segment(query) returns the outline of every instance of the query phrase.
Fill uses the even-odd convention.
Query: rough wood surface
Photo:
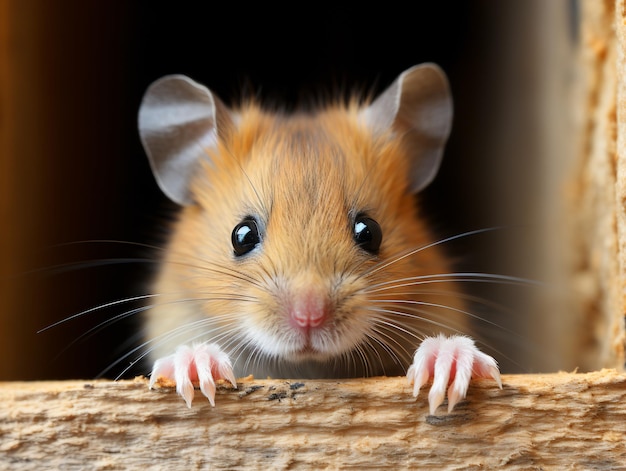
[[[0,383],[0,469],[279,469],[501,469],[626,469],[626,374],[608,370],[584,374],[504,375],[504,390],[496,389],[491,381],[473,382],[466,399],[448,416],[443,406],[434,417],[428,414],[425,393],[414,400],[404,378],[374,378],[363,380],[319,381],[240,380],[238,389],[219,388],[214,409],[197,391],[193,407],[189,410],[170,387],[149,391],[145,378],[127,381],[84,381]]]
[[[618,79],[616,103],[617,113],[617,124],[615,132],[616,138],[616,201],[618,244],[617,248],[620,271],[618,279],[615,283],[616,296],[618,304],[618,310],[610,327],[611,348],[617,353],[617,358],[626,367],[626,231],[626,2],[622,0],[617,0],[615,14],[615,25],[617,45],[617,60],[616,66]]]
[[[581,2],[580,63],[576,80],[573,110],[579,117],[571,138],[576,141],[579,155],[569,185],[569,204],[567,214],[571,244],[569,250],[572,279],[567,312],[578,312],[578,314],[564,318],[563,322],[577,322],[576,316],[581,316],[580,328],[576,335],[575,350],[571,352],[570,358],[575,357],[576,364],[585,370],[593,370],[602,366],[621,367],[625,362],[624,347],[626,340],[624,318],[626,311],[625,287],[626,273],[626,187],[623,180],[626,167],[626,149],[623,142],[626,137],[626,104],[624,94],[626,83],[624,54],[625,42],[624,0],[588,0]]]

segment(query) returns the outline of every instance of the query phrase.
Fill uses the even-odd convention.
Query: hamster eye
[[[258,225],[254,219],[250,217],[246,217],[243,221],[236,225],[232,233],[231,238],[235,256],[241,256],[246,254],[253,250],[261,241]]]
[[[364,216],[357,216],[354,225],[354,239],[355,243],[368,252],[372,254],[378,254],[382,240],[382,231],[379,224],[371,218]]]

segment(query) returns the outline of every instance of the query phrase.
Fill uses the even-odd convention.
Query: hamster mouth
[[[315,349],[311,347],[305,347],[290,354],[286,355],[286,359],[292,362],[315,361],[326,361],[334,356],[329,352],[323,352],[319,350]]]
[[[309,360],[316,360],[321,361],[326,360],[340,354],[343,350],[337,340],[327,335],[317,335],[313,332],[308,332],[301,340],[300,344],[295,346],[291,352],[286,353],[286,358],[290,358],[296,361]]]
[[[316,361],[324,361],[345,355],[366,340],[367,334],[362,325],[353,323],[349,324],[339,324],[336,319],[331,319],[317,326],[307,326],[303,327],[285,322],[279,327],[269,321],[266,325],[251,324],[247,333],[250,345],[255,345],[255,349],[275,358],[290,362],[299,362],[311,360]]]
[[[285,359],[290,359],[296,361],[309,360],[311,359],[318,360],[326,358],[331,354],[328,350],[327,345],[329,339],[321,339],[312,332],[298,332],[290,348],[284,351],[283,355]]]
[[[314,346],[311,340],[310,336],[307,336],[304,344],[295,348],[293,354],[299,357],[308,357],[306,358],[325,356],[325,352]]]
[[[322,354],[323,353],[309,345],[307,345],[295,351],[295,354],[299,356],[303,356],[307,357],[314,356]]]

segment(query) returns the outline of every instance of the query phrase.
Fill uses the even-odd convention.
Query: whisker
[[[366,377],[370,376],[370,367],[367,354],[363,349],[363,345],[359,344],[350,352],[355,353],[358,359],[359,359],[365,375]],[[357,363],[357,359],[353,357],[353,361],[352,362],[355,366],[355,370],[358,370]]]
[[[428,317],[417,317],[413,314],[401,311],[396,310],[386,307],[367,307],[366,309],[377,313],[395,315],[401,317],[407,317],[413,319],[418,319],[423,322],[446,330],[450,330],[460,335],[465,335],[465,333],[458,329],[454,328],[449,325],[436,321]],[[425,313],[427,311],[421,311]]]
[[[371,275],[392,265],[406,258],[433,247],[457,240],[461,238],[485,233],[503,229],[502,227],[497,226],[493,227],[485,228],[469,231],[458,234],[427,244],[423,246],[409,251],[403,255],[401,255],[387,262],[378,265],[364,275]]]
[[[421,301],[397,299],[392,301],[388,300],[372,300],[373,303],[379,303],[408,304],[414,306],[423,306],[432,307],[449,310],[463,314],[476,320],[502,330],[512,335],[519,335],[514,332],[494,322],[463,309],[453,307],[441,304]]]
[[[239,359],[241,355],[245,352],[249,352],[244,365],[244,370],[249,371],[250,365],[253,364],[252,368],[256,369],[260,366],[261,358],[265,358],[268,363],[275,363],[276,360],[274,356],[267,357],[261,350],[259,346],[253,343],[251,339],[247,339],[244,343],[241,344],[241,348],[240,353],[237,358]],[[252,350],[248,350],[250,345],[253,346]]]
[[[451,331],[458,335],[466,335],[466,333],[452,326],[438,322],[428,317],[420,316],[417,318],[423,322]],[[370,309],[377,312],[405,317],[416,318],[414,314],[390,309],[372,308]],[[521,365],[503,352],[487,344],[479,339],[475,339],[477,343],[481,344],[490,349],[502,358],[506,359],[517,366],[521,366]],[[519,336],[515,332],[511,331],[485,319],[475,316],[470,313],[467,313],[471,316],[495,326],[500,329],[502,329],[515,336]],[[427,311],[415,309],[415,312],[432,314]],[[446,308],[446,306],[434,305],[437,307],[442,307]]]
[[[218,295],[213,294],[209,297],[209,293],[203,293],[205,297],[183,298],[179,298],[175,300],[154,304],[149,304],[120,313],[94,326],[76,338],[60,352],[57,356],[61,355],[77,343],[89,337],[107,326],[140,313],[158,306],[164,306],[192,302],[196,303],[210,301],[235,301],[254,302],[255,298],[243,295],[226,295],[222,293]],[[38,333],[42,333],[48,330],[81,317],[97,311],[136,301],[143,301],[147,299],[153,299],[167,294],[162,293],[160,294],[149,294],[127,298],[99,305],[83,311],[54,323],[38,331]],[[129,357],[139,349],[143,348],[156,341],[152,340],[142,344],[121,357],[100,373],[101,376],[125,359]],[[208,325],[222,321],[229,318],[232,320],[236,319],[236,315],[225,315],[217,318],[205,319],[201,319],[198,323],[204,323]],[[184,332],[191,329],[196,323],[194,321],[193,325],[186,324],[185,326],[181,326],[180,330]],[[133,362],[134,363],[144,358],[155,346]],[[118,377],[119,378],[131,367],[127,367]],[[166,336],[163,340],[164,343],[171,338]],[[207,334],[204,331],[200,336]],[[156,347],[160,344],[157,342]]]
[[[384,362],[381,356],[381,354],[376,347],[368,342],[363,345],[369,347],[369,350],[373,353],[369,357],[371,358],[372,355],[375,355],[378,360],[378,362],[381,366],[383,370],[383,374],[385,374],[384,369]],[[383,342],[382,342],[374,336],[369,337],[370,342],[372,341],[378,343],[382,348],[386,350]],[[367,361],[368,367],[370,362],[371,361]],[[369,376],[369,373],[366,375]]]
[[[61,263],[46,267],[32,269],[24,272],[20,276],[26,276],[49,272],[54,274],[63,273],[75,270],[109,265],[131,263],[157,263],[157,260],[137,257],[122,258],[118,257],[114,258],[108,258],[96,259],[78,262]],[[51,245],[46,248],[39,249],[41,252],[59,249],[64,247],[111,244],[145,248],[156,251],[164,251],[165,249],[157,246],[139,242],[109,239],[92,239],[88,240],[64,242]]]
[[[242,355],[249,350],[250,345],[254,346],[253,341],[245,336],[241,327],[239,327],[237,323],[233,323],[233,326],[223,332],[220,336],[213,339],[210,341],[217,341],[223,338],[226,340],[226,344],[221,345],[225,350],[229,351],[229,356],[234,359],[233,363],[237,364]],[[247,365],[254,353],[250,353],[246,362]]]
[[[147,356],[156,348],[167,343],[180,336],[185,336],[190,330],[200,330],[200,333],[190,338],[185,337],[185,341],[192,342],[206,336],[213,332],[223,327],[219,325],[207,331],[202,326],[210,326],[222,321],[235,317],[234,315],[226,316],[227,315],[216,318],[205,318],[195,321],[187,323],[157,337],[146,341],[131,350],[111,364],[98,375],[102,376],[126,359],[138,352],[142,352],[132,362],[117,375],[116,380],[120,378],[137,363],[142,360]]]
[[[29,270],[20,275],[24,276],[36,275],[41,273],[54,275],[58,275],[84,269],[116,265],[138,263],[159,263],[157,260],[145,258],[134,257],[130,258],[110,258],[94,259],[77,262],[70,262],[57,264],[46,267]]]
[[[91,313],[122,304],[154,298],[162,296],[172,296],[172,293],[161,293],[157,294],[149,294],[126,298],[102,304],[85,310],[60,320],[37,331],[38,334]],[[253,302],[256,298],[249,296],[239,294],[235,295],[229,295],[222,293],[217,293],[199,292],[205,296],[199,297],[178,299],[164,303],[147,305],[142,310],[150,309],[156,306],[186,302],[226,301],[248,301]],[[94,327],[96,328],[114,321],[120,316],[125,316],[121,314]],[[209,295],[212,297],[207,297]]]
[[[419,334],[411,331],[400,325],[392,322],[388,320],[383,317],[378,317],[376,320],[377,325],[385,328],[391,332],[401,332],[409,337],[413,338],[417,340],[423,340],[424,334],[420,332]],[[379,333],[395,343],[399,347],[406,351],[405,353],[409,354],[399,342],[392,336],[379,332]],[[419,336],[422,335],[422,337]]]
[[[38,335],[39,334],[63,324],[83,316],[94,312],[127,303],[148,299],[159,296],[159,294],[145,294],[147,295],[142,295],[118,300],[102,304],[85,310],[60,320],[37,331]]]
[[[487,273],[460,272],[456,273],[446,273],[425,275],[401,278],[383,282],[377,283],[367,287],[363,291],[369,293],[374,293],[403,287],[429,283],[470,282],[497,283],[517,285],[529,285],[544,286],[541,282],[519,277]]]
[[[121,240],[111,239],[87,239],[89,240],[73,241],[60,243],[53,245],[52,244],[52,248],[59,248],[69,246],[74,246],[92,244],[106,244],[125,245],[137,247],[147,248],[152,250],[156,250],[165,251],[165,249],[156,245],[141,242]]]
[[[53,247],[73,246],[95,244],[109,244],[126,245],[135,247],[139,247],[170,254],[165,258],[130,257],[124,258],[98,258],[84,261],[64,263],[53,265],[49,267],[39,268],[25,272],[24,275],[28,275],[46,272],[50,272],[56,274],[88,268],[122,264],[137,263],[155,264],[159,265],[164,264],[171,264],[206,271],[215,274],[224,275],[254,284],[256,284],[256,280],[251,276],[239,270],[233,268],[227,269],[210,265],[217,265],[210,260],[202,259],[194,259],[194,263],[189,262],[187,255],[174,252],[165,248],[150,244],[130,241],[99,239],[79,241],[68,242],[57,244]]]
[[[410,355],[394,336],[384,332],[385,329],[390,332],[394,332],[397,330],[402,330],[408,333],[410,333],[403,329],[396,329],[396,325],[386,321],[378,320],[377,325],[371,329],[377,335],[369,334],[368,338],[378,343],[389,356],[395,364],[402,366],[403,364],[395,349],[391,345],[392,342],[398,347],[410,358]],[[380,364],[384,369],[384,363],[379,355]],[[384,338],[386,341],[379,337],[379,336]],[[415,336],[415,333],[410,335]]]
[[[151,307],[149,306],[144,306],[126,311],[102,322],[91,328],[77,337],[61,350],[54,358],[57,359],[79,342],[87,339],[107,326],[147,310]]]
[[[231,277],[231,278],[245,282],[257,287],[262,288],[263,285],[258,281],[252,277],[244,273],[234,270],[231,272],[224,271],[216,269],[211,269],[207,267],[194,267],[196,268],[200,268],[204,271],[227,276]],[[196,274],[192,276],[188,276],[184,278],[186,280],[203,279],[206,275]]]
[[[380,296],[414,296],[419,295],[452,297],[488,307],[493,308],[495,312],[507,312],[512,314],[513,310],[503,304],[481,297],[469,294],[465,292],[453,292],[446,290],[420,289],[416,291],[395,292],[382,292],[377,295]]]

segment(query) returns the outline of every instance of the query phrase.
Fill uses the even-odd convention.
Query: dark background
[[[455,102],[455,122],[440,174],[424,195],[434,226],[442,236],[493,226],[522,226],[526,218],[494,209],[503,182],[493,176],[490,146],[493,122],[500,119],[502,78],[503,21],[524,13],[522,6],[516,10],[490,1],[413,2],[410,8],[397,5],[324,6],[307,2],[280,9],[263,6],[216,6],[211,2],[67,2],[15,2],[14,15],[31,26],[36,38],[27,44],[14,44],[17,51],[23,46],[33,62],[25,83],[34,82],[41,100],[26,110],[30,137],[44,153],[19,178],[20,192],[39,191],[24,208],[20,229],[31,236],[19,274],[13,281],[20,293],[19,307],[8,315],[18,319],[15,335],[19,340],[18,363],[0,379],[93,378],[135,344],[139,328],[131,319],[97,327],[139,304],[131,303],[96,310],[38,334],[36,330],[91,308],[144,293],[154,262],[149,250],[122,242],[160,243],[173,208],[159,192],[138,139],[136,117],[141,97],[148,84],[163,75],[181,72],[208,86],[228,103],[250,90],[268,102],[295,106],[300,100],[346,88],[380,91],[408,67],[426,61],[436,62],[448,73]],[[454,243],[449,249],[465,268],[517,274],[523,271],[506,264],[504,239],[492,234]],[[115,377],[130,362],[131,356],[109,370],[106,376]],[[523,175],[529,165],[511,162],[510,174]],[[513,371],[520,366],[503,359],[503,369]],[[126,375],[148,373],[142,368],[132,368]],[[531,71],[519,67],[518,81]],[[509,321],[496,317],[494,321],[503,326]],[[147,257],[147,262],[124,260]]]

